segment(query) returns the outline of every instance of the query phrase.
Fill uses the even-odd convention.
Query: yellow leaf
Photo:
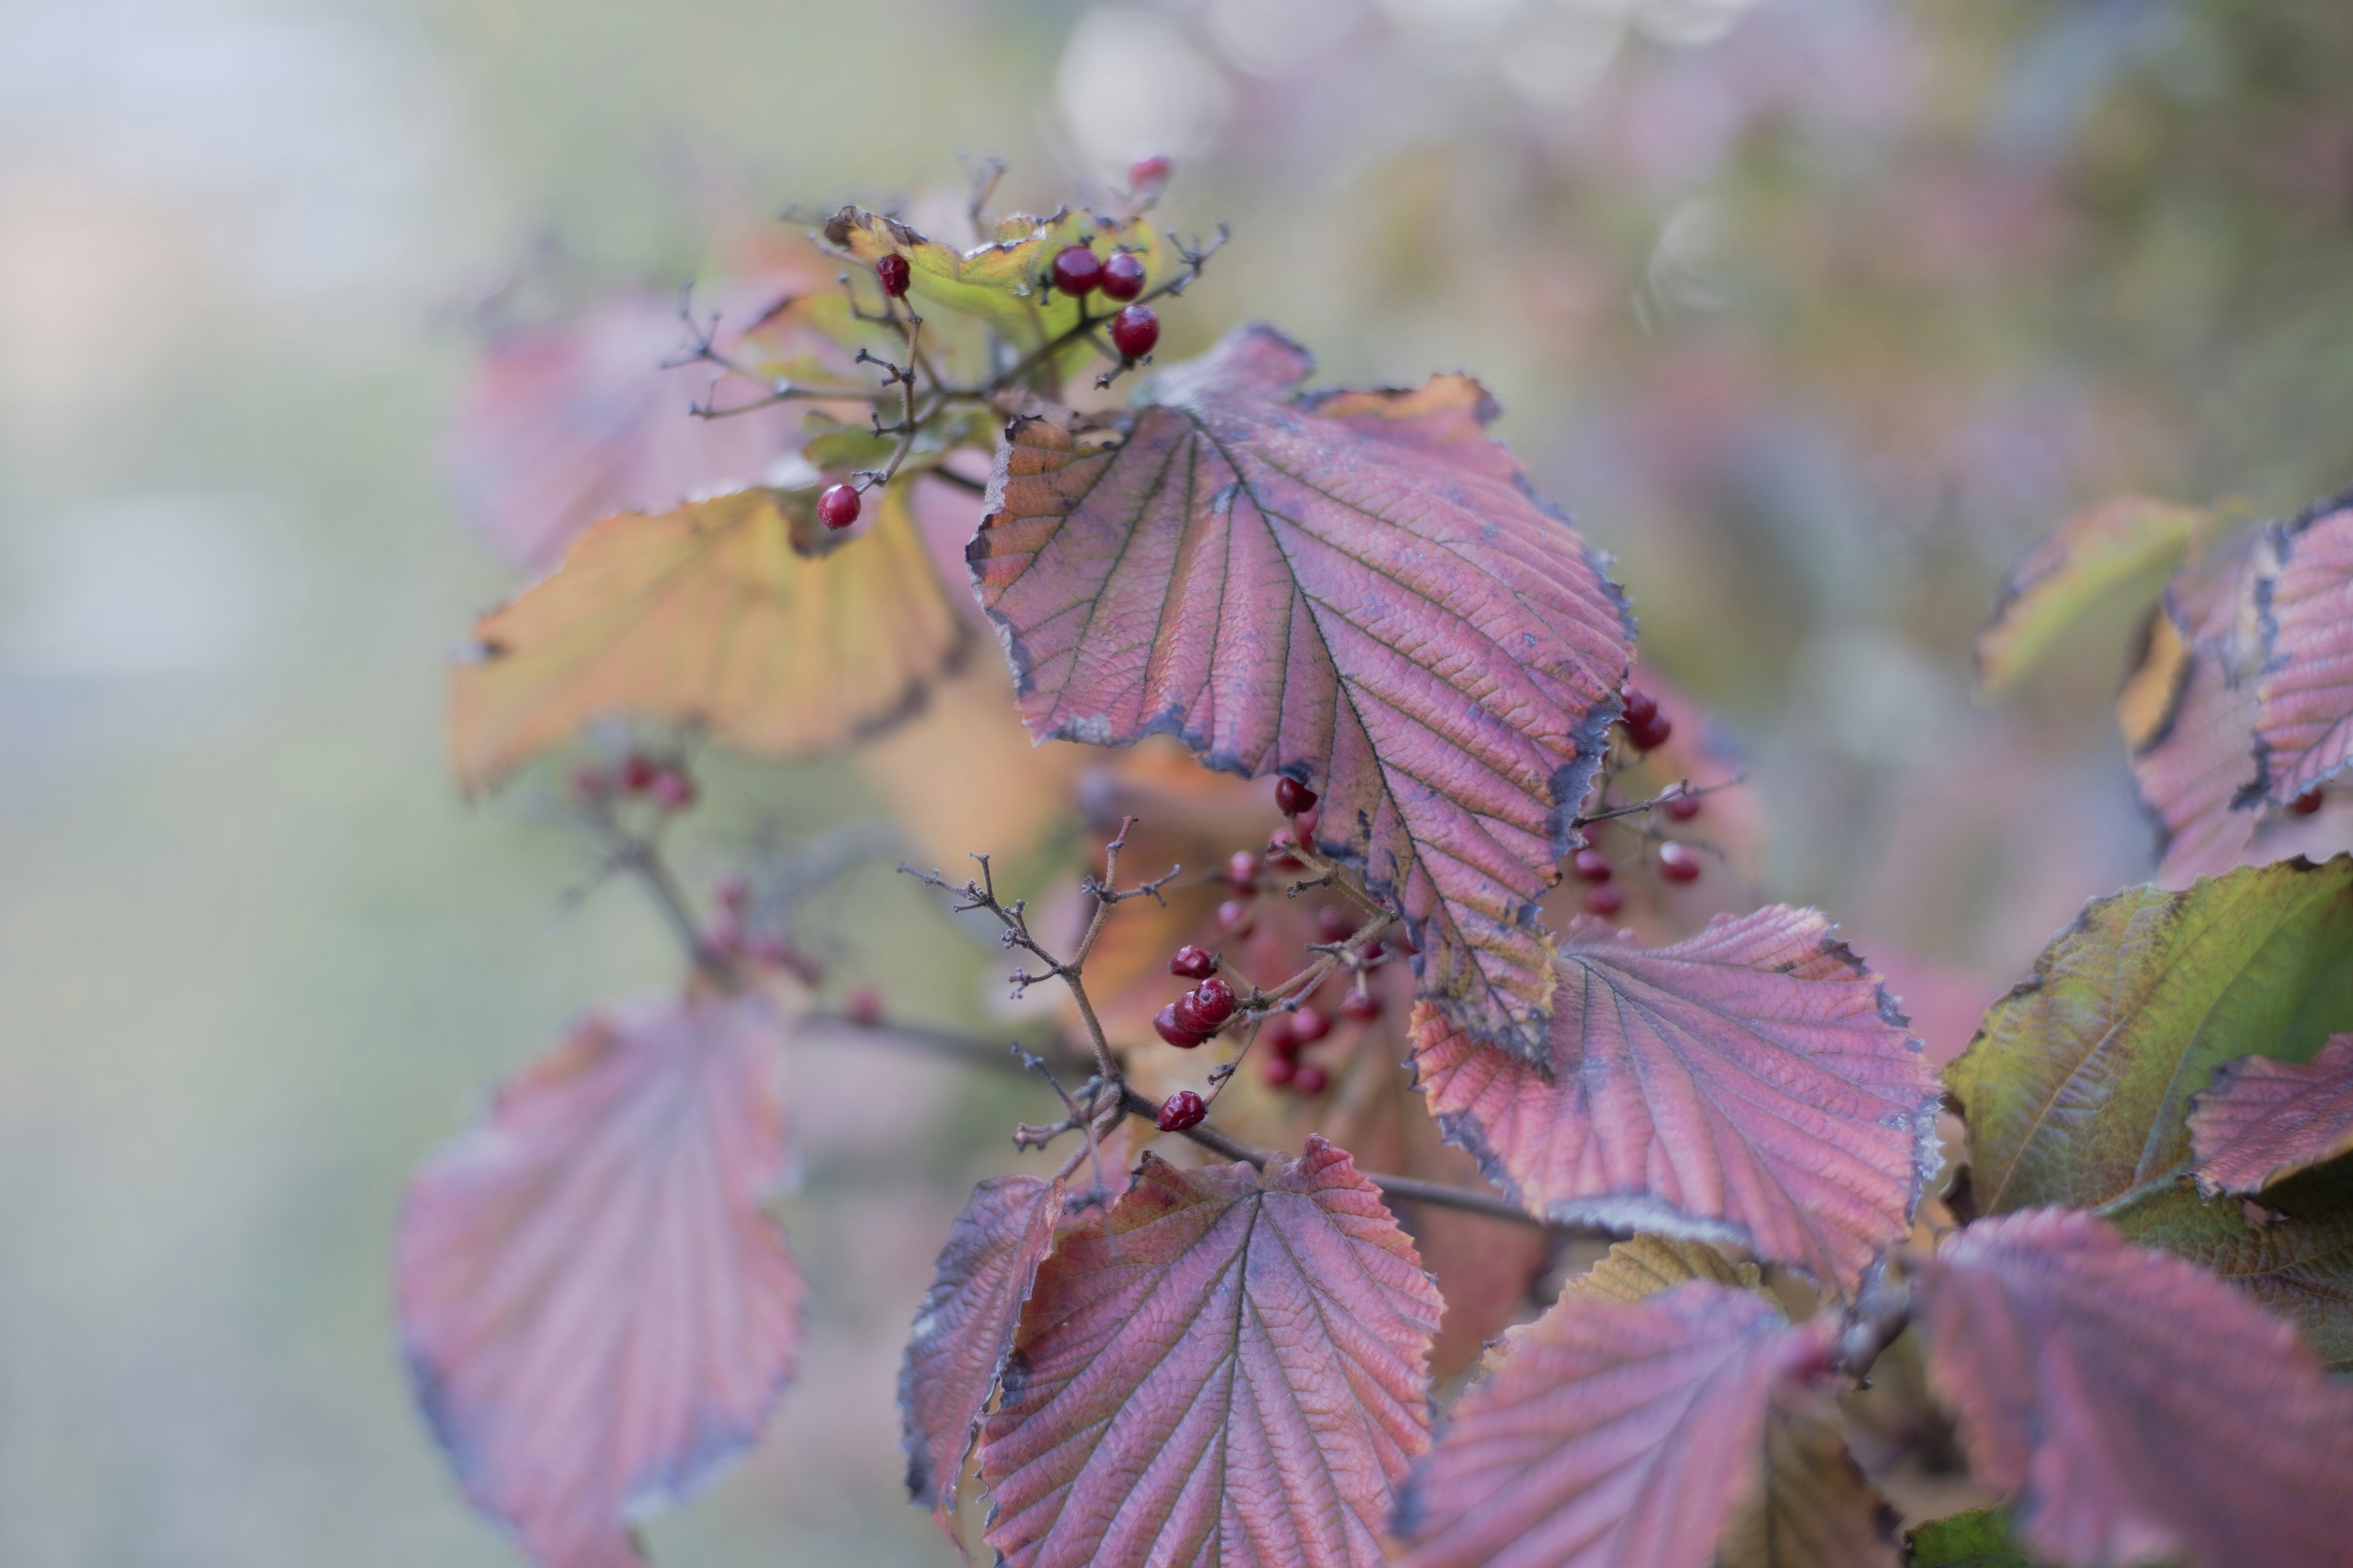
[[[931,563],[907,504],[908,477],[868,500],[876,516],[869,531],[830,539],[812,517],[814,492],[753,489],[656,514],[623,513],[593,525],[574,543],[558,570],[478,623],[476,657],[454,671],[450,745],[461,784],[483,790],[600,717],[698,724],[720,742],[774,756],[824,749],[884,728],[919,707],[934,679],[960,661],[971,639]]]

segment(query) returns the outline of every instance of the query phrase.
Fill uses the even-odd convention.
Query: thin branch
[[[1647,799],[1578,815],[1572,820],[1572,826],[1581,827],[1600,822],[1650,812],[1679,799],[1695,799],[1739,786],[1746,782],[1744,773],[1736,773],[1728,778],[1704,786],[1694,786],[1686,778]]]

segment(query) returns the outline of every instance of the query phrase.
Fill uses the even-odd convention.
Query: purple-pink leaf
[[[411,1180],[396,1250],[400,1322],[421,1402],[472,1500],[515,1529],[528,1552],[550,1568],[603,1568],[638,1563],[628,1527],[706,1481],[723,1462],[754,1440],[795,1362],[802,1279],[776,1227],[760,1206],[787,1162],[776,1080],[782,1041],[778,1019],[756,998],[708,998],[616,1008],[591,1016],[502,1089],[487,1119],[433,1156]]]
[[[1243,1163],[1182,1172],[1150,1155],[1111,1214],[1065,1235],[1040,1269],[1004,1373],[1001,1406],[984,1422],[980,1469],[994,1506],[987,1539],[1014,1568],[1373,1568],[1398,1479],[1428,1445],[1427,1359],[1442,1305],[1410,1243],[1347,1154],[1313,1137],[1301,1157],[1275,1156],[1261,1175]]]
[[[2308,1064],[2295,1065],[2254,1055],[2215,1068],[2209,1088],[2192,1097],[2188,1121],[2200,1187],[2208,1194],[2253,1194],[2290,1174],[2353,1151],[2353,1032],[2332,1037]]]
[[[2280,560],[2263,602],[2263,671],[2257,685],[2255,731],[2270,800],[2284,805],[2353,765],[2353,493],[2333,499],[2272,533]]]
[[[448,434],[447,467],[459,502],[493,545],[525,566],[553,568],[573,538],[597,520],[622,511],[664,512],[688,500],[756,486],[779,458],[797,450],[806,404],[786,404],[722,419],[698,419],[688,411],[712,385],[709,365],[662,366],[688,340],[677,294],[645,292],[610,298],[572,320],[511,331],[491,344]],[[778,282],[722,286],[707,302],[730,327],[756,319],[787,287]]]
[[[1698,1280],[1631,1303],[1571,1291],[1535,1323],[1508,1334],[1494,1370],[1455,1405],[1442,1436],[1401,1489],[1397,1532],[1411,1544],[1402,1568],[1706,1568],[1734,1512],[1760,1486],[1767,1410],[1788,1391],[1803,1386],[1828,1363],[1831,1320],[1790,1327],[1770,1300],[1752,1291]]]
[[[953,1511],[965,1455],[997,1381],[1038,1268],[1050,1248],[1061,1205],[1056,1184],[1018,1174],[982,1183],[955,1221],[936,1264],[934,1280],[916,1315],[898,1384],[911,1500],[945,1515]]]
[[[1201,358],[1161,374],[1118,439],[1067,417],[1016,419],[1001,442],[985,521],[967,554],[983,603],[1001,632],[1032,734],[1119,745],[1161,731],[1177,735],[1211,766],[1251,777],[1285,773],[1323,794],[1317,847],[1363,867],[1370,887],[1401,910],[1417,938],[1421,994],[1440,999],[1474,1036],[1535,1053],[1555,977],[1534,908],[1576,836],[1571,821],[1605,750],[1633,634],[1622,599],[1581,537],[1530,494],[1516,462],[1483,432],[1493,405],[1468,377],[1442,374],[1417,391],[1293,395],[1313,364],[1305,352],[1266,327],[1247,327]]]
[[[1851,1291],[1876,1253],[1904,1235],[1936,1158],[1936,1077],[1875,977],[1841,942],[1820,912],[1775,906],[1739,918],[1719,917],[1694,937],[1654,950],[1602,921],[1579,915],[1566,931],[1557,961],[1562,973],[1545,1061],[1533,1064],[1472,1040],[1433,1009],[1417,1010],[1413,1064],[1434,1116],[1448,1136],[1477,1155],[1489,1177],[1531,1211],[1565,1223],[1606,1225],[1738,1243],[1761,1258],[1800,1268],[1841,1292]]]
[[[2105,1220],[2077,1212],[2037,1208],[1978,1223],[1955,1235],[1918,1271],[1915,1310],[1926,1323],[1929,1374],[1954,1410],[1975,1477],[2016,1497],[2020,1538],[2038,1555],[2084,1568],[2186,1553],[2203,1568],[2306,1568],[2353,1562],[2353,1386],[2335,1383],[2297,1332],[2188,1260],[2129,1246]]]

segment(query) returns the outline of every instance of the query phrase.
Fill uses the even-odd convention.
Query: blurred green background
[[[563,913],[584,855],[521,788],[469,808],[445,779],[439,727],[445,658],[513,574],[468,534],[438,481],[442,428],[474,349],[474,307],[522,270],[557,296],[691,274],[722,241],[781,209],[957,185],[960,153],[1007,157],[1013,200],[1042,205],[1155,150],[1180,161],[1167,215],[1187,233],[1229,220],[1235,241],[1168,318],[1167,356],[1261,316],[1316,347],[1329,377],[1398,382],[1464,367],[1487,379],[1538,485],[1619,557],[1656,672],[1716,708],[1745,744],[1767,825],[1763,894],[1823,904],[1912,1003],[1941,1055],[2084,897],[2146,875],[2149,855],[2107,711],[2128,620],[2089,630],[2008,710],[1971,706],[1966,641],[2010,553],[2069,506],[2120,487],[2287,510],[2353,476],[2353,18],[2340,0],[1191,0],[1090,5],[1000,0],[6,0],[0,9],[0,1552],[7,1564],[491,1564],[515,1559],[459,1498],[411,1407],[395,1352],[385,1260],[404,1171],[582,1005],[674,973],[662,930],[622,892]],[[807,1131],[793,1232],[815,1281],[806,1370],[764,1447],[651,1537],[665,1564],[942,1563],[948,1550],[899,1500],[892,1388],[899,1342],[962,1182],[1004,1159],[967,1119],[935,1135],[960,1086],[929,1066],[813,1052],[796,1073]],[[983,955],[880,874],[850,884],[831,932],[850,972],[895,973],[894,1007],[976,1016]],[[868,809],[848,770],[721,766],[682,858],[704,877],[762,820],[806,832]]]

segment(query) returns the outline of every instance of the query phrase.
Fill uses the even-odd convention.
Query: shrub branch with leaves
[[[676,995],[596,1010],[414,1179],[398,1243],[399,1310],[421,1399],[470,1497],[550,1568],[642,1562],[638,1526],[755,1439],[798,1352],[801,1275],[765,1203],[790,1163],[778,1068],[795,1039],[824,1030],[1030,1075],[1050,1110],[1010,1132],[1051,1170],[984,1181],[949,1232],[900,1384],[910,1494],[958,1538],[960,1495],[986,1494],[982,1540],[1009,1563],[1581,1568],[2179,1560],[2215,1568],[2353,1561],[2353,858],[2323,859],[2353,746],[2353,504],[2234,533],[2220,513],[2126,500],[2073,519],[2020,563],[1979,642],[1988,685],[2013,684],[2087,603],[2178,561],[2122,706],[2168,882],[2092,901],[1938,1083],[1895,1000],[1820,912],[1773,905],[1698,920],[1687,889],[1736,883],[1745,829],[1687,704],[1633,686],[1635,621],[1605,563],[1486,432],[1494,404],[1460,374],[1405,390],[1304,392],[1306,351],[1255,324],[1182,364],[1154,365],[1160,320],[1226,237],[1188,246],[1146,221],[1168,169],[1154,160],[1108,209],[989,221],[985,168],[958,243],[852,206],[699,313],[660,374],[709,376],[691,410],[652,408],[603,438],[672,482],[652,510],[595,516],[612,487],[588,472],[484,482],[493,530],[554,570],[483,621],[454,686],[452,755],[470,790],[575,742],[602,748],[570,785],[603,872],[636,879],[679,934],[690,972]],[[780,757],[839,747],[988,689],[960,671],[983,625],[1002,642],[1017,711],[1035,740],[1125,749],[1069,800],[1100,852],[1071,897],[982,844],[971,876],[920,875],[1011,955],[1010,991],[1059,985],[1068,1027],[1036,1048],[901,1022],[869,992],[822,1006],[834,976],[798,923],[813,890],[870,846],[764,849],[700,911],[665,857],[667,827],[697,800],[688,740]],[[1975,1479],[2007,1506],[1895,1534],[1841,1433],[1842,1402],[1897,1345],[1915,1345]],[[512,360],[550,353],[545,334],[495,350],[477,401],[526,466],[582,448],[574,393]],[[1962,1174],[1940,1192],[1939,1104],[1968,1117]],[[677,443],[685,419],[775,432],[759,446]],[[1126,407],[1101,395],[1147,367]]]

